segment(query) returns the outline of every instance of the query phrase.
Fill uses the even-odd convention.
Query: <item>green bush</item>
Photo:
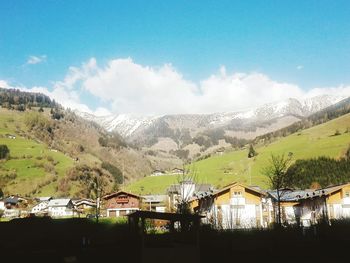
[[[5,159],[9,156],[10,152],[9,147],[8,149],[7,145],[0,145],[0,159]]]

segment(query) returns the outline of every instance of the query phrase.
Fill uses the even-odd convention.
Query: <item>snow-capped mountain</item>
[[[188,129],[192,135],[205,130],[210,129],[224,128],[226,130],[245,130],[246,125],[257,125],[289,116],[295,117],[284,125],[288,125],[292,122],[316,112],[334,104],[346,98],[345,96],[325,95],[302,99],[291,98],[286,100],[267,104],[251,109],[235,112],[231,112],[207,114],[187,114],[154,116],[143,116],[128,114],[122,114],[99,117],[86,113],[76,112],[82,117],[97,123],[109,131],[116,131],[125,138],[133,140],[138,137],[147,136],[166,137],[170,130],[178,130]]]

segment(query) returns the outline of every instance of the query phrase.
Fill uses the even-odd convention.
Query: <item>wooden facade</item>
[[[107,213],[107,217],[115,217],[124,216],[132,212],[140,210],[141,201],[141,197],[137,195],[123,191],[119,191],[108,195],[104,197],[105,203],[104,205],[106,209]]]

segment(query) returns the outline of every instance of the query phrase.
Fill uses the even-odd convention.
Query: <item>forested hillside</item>
[[[94,123],[82,119],[69,110],[64,109],[44,95],[1,89],[0,128],[0,145],[6,146],[10,152],[0,160],[0,188],[5,194],[36,195],[75,196],[82,196],[91,191],[91,186],[89,182],[91,175],[96,169],[100,169],[105,181],[104,191],[108,192],[119,187],[123,182],[139,176],[143,176],[151,171],[151,163],[139,152],[129,147],[117,133],[109,133]]]

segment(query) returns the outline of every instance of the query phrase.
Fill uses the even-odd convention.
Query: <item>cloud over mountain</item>
[[[54,82],[52,88],[40,87],[31,87],[31,91],[39,91],[50,96],[67,107],[101,115],[105,115],[111,113],[127,113],[156,115],[186,113],[205,113],[235,111],[255,107],[270,102],[284,100],[291,97],[296,98],[302,98],[326,94],[350,95],[350,86],[328,87],[321,87],[306,91],[294,84],[278,82],[261,73],[256,72],[246,73],[228,72],[223,65],[217,72],[199,82],[195,82],[185,79],[181,73],[169,63],[158,67],[145,66],[136,63],[130,58],[120,58],[111,60],[103,66],[99,66],[95,58],[91,58],[79,67],[70,67],[66,76],[63,80]],[[93,104],[96,110],[91,110]]]

